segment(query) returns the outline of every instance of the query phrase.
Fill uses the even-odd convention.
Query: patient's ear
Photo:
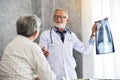
[[[34,37],[37,33],[37,31],[36,31],[33,33]]]
[[[36,39],[38,37],[38,33],[40,32],[36,31],[33,33],[34,38]]]
[[[35,38],[36,39],[37,38],[39,34],[39,30],[38,30],[34,32],[33,35]]]
[[[39,31],[36,31],[29,37],[28,38],[33,41],[38,37]]]

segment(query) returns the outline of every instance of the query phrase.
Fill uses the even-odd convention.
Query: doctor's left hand
[[[35,79],[36,80],[40,80],[37,76]]]
[[[42,49],[41,49],[45,56],[46,58],[49,54],[49,53],[45,48],[44,46]]]
[[[95,37],[95,33],[97,29],[97,27],[95,23],[92,27],[92,32],[90,38],[94,39]]]

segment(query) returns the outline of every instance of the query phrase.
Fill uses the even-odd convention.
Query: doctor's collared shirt
[[[91,39],[85,44],[82,43],[77,37],[74,33],[68,30],[66,30],[66,32],[64,36],[65,36],[64,43],[62,41],[59,34],[57,33],[55,28],[54,27],[49,30],[47,30],[43,32],[42,33],[40,37],[40,42],[39,40],[40,44],[39,42],[40,47],[45,47],[47,51],[48,49],[49,54],[47,58],[48,61],[52,70],[53,70],[57,77],[57,80],[64,80],[77,79],[76,70],[75,72],[76,62],[73,56],[73,49],[74,49],[83,54],[89,54],[90,52],[93,48],[94,41],[95,40]]]
[[[43,54],[39,46],[35,43],[29,40],[28,38],[18,35],[18,36],[14,38],[10,44],[9,43],[5,50],[1,60],[0,63],[0,80],[34,80],[34,75],[37,75],[40,79],[41,80],[56,80],[56,76],[54,74],[51,70],[46,59]]]

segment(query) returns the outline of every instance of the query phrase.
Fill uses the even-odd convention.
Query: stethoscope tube
[[[51,27],[50,32],[50,36],[51,44],[53,44],[52,33],[52,28],[54,27]]]

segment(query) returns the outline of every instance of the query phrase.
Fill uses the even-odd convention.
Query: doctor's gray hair
[[[20,16],[17,21],[16,23],[16,27],[17,33],[18,34],[28,37],[32,35],[35,31],[39,30],[41,25],[41,21],[40,18],[35,15],[31,15],[29,16]]]
[[[54,11],[54,15],[55,17],[55,13],[58,11],[64,11],[66,14],[67,19],[69,17],[68,12],[68,11],[61,8],[59,8]]]

